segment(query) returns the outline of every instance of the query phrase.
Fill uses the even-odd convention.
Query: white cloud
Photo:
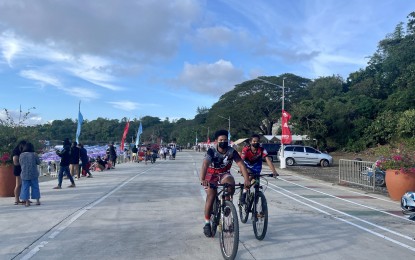
[[[0,28],[12,28],[32,41],[39,43],[53,43],[59,49],[74,53],[89,53],[101,56],[123,57],[127,59],[145,60],[163,57],[170,57],[176,53],[181,37],[189,31],[193,22],[199,18],[200,11],[200,2],[193,0],[172,0],[168,1],[162,0],[126,1],[110,0],[90,1],[82,2],[69,0],[53,1],[41,1],[37,2],[16,0],[16,4],[1,3],[0,14],[2,22]],[[15,15],[20,13],[29,15]]]
[[[78,87],[74,87],[70,88],[61,88],[68,94],[77,97],[83,100],[97,99],[99,96],[96,92],[89,89]]]
[[[20,74],[21,76],[32,80],[38,81],[42,86],[49,85],[57,87],[62,87],[62,86],[61,82],[57,78],[38,71],[32,70],[24,70],[20,72]]]
[[[2,40],[2,37],[0,37],[1,47],[3,49],[2,52],[3,56],[7,62],[10,67],[12,67],[12,60],[14,56],[20,49],[18,45],[15,41],[11,40],[12,41]]]
[[[111,104],[112,104],[113,107],[119,109],[127,111],[132,111],[138,109],[138,108],[140,105],[138,103],[129,101],[115,101],[113,102],[107,102]]]
[[[234,88],[235,85],[245,80],[243,71],[234,67],[232,63],[221,59],[214,63],[208,64],[204,63],[193,65],[194,64],[185,63],[183,70],[177,79],[173,80],[175,84],[181,86],[185,86],[194,91],[211,95],[212,96],[218,96]]]

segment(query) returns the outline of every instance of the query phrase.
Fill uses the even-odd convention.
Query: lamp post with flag
[[[276,86],[282,89],[282,101],[281,122],[281,140],[280,138],[281,144],[280,163],[280,167],[281,169],[286,168],[286,163],[284,153],[284,144],[291,143],[291,134],[288,125],[288,120],[290,119],[291,115],[287,112],[286,112],[284,108],[285,92],[285,81],[286,77],[284,77],[283,80],[283,85],[281,86],[260,78],[256,78],[258,80],[265,83]]]
[[[206,129],[207,129],[207,137],[206,141],[209,146],[210,143],[210,134],[209,136],[210,132],[210,128],[209,127],[201,126],[202,127]]]
[[[224,119],[225,119],[229,121],[228,128],[228,142],[230,143],[231,136],[230,129],[230,115],[229,118],[224,117],[220,115],[217,116]]]

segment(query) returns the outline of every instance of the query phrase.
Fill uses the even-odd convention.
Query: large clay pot
[[[386,185],[389,195],[391,199],[396,201],[400,201],[402,197],[406,192],[411,191],[415,192],[415,174],[411,173],[408,174],[400,172],[400,170],[396,170],[390,169],[391,170],[386,170],[386,178],[385,176]]]
[[[11,165],[0,165],[0,197],[14,197],[14,191],[16,183],[16,178],[13,173],[13,166]]]

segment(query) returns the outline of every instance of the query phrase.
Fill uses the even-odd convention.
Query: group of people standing
[[[68,138],[63,141],[63,146],[62,150],[57,150],[56,153],[61,159],[60,162],[60,167],[58,175],[58,185],[53,189],[61,189],[64,175],[66,175],[72,184],[67,187],[72,188],[76,187],[74,179],[79,180],[81,177],[81,170],[85,171],[85,174],[88,174],[88,177],[93,177],[89,169],[89,158],[87,154],[87,151],[81,143],[73,142],[72,146]],[[80,166],[79,161],[82,161]]]
[[[40,161],[39,157],[35,154],[34,150],[34,146],[32,143],[22,140],[18,144],[13,151],[13,163],[14,167],[13,171],[16,178],[16,184],[14,192],[15,196],[15,205],[23,204],[27,207],[31,205],[30,197],[36,200],[36,205],[40,205],[40,193],[38,177],[39,179],[39,173],[37,165],[39,165]]]

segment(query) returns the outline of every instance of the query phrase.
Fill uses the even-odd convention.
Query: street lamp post
[[[283,81],[283,85],[281,86],[270,82],[260,78],[257,78],[257,80],[261,81],[268,84],[276,86],[282,89],[282,103],[281,120],[281,132],[283,127],[282,123],[283,123],[282,113],[284,110],[285,91],[285,80],[286,78],[284,76]],[[280,168],[282,169],[286,168],[286,163],[284,153],[284,146],[283,142],[282,133],[281,134],[281,145],[280,162]]]
[[[228,128],[228,141],[230,142],[231,135],[230,132],[230,115],[229,117],[229,118],[228,118],[218,115],[220,117],[229,121]]]
[[[201,126],[202,127],[207,129],[207,137],[206,141],[208,142],[210,138],[209,139],[210,135],[209,136],[210,132],[210,128],[209,127]]]

